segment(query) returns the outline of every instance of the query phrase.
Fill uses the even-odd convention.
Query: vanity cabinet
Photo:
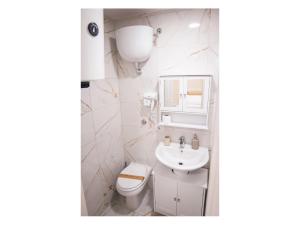
[[[163,176],[158,175],[154,177],[155,181],[154,183],[155,195],[155,211],[160,213],[164,215],[176,215],[177,207],[177,182],[172,179],[167,178]]]
[[[204,216],[205,200],[206,193],[207,187],[207,180],[208,170],[202,168],[190,174],[182,176],[175,175],[170,169],[160,165],[154,169],[154,211],[160,213],[164,215],[175,216]]]
[[[204,202],[206,191],[206,189],[202,187],[182,182],[178,182],[177,193],[177,202],[178,200],[177,209],[177,215],[180,216],[203,216],[204,210]]]

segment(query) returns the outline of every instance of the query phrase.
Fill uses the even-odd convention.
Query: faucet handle
[[[185,137],[183,136],[181,136],[180,135],[179,140],[183,142],[184,140],[185,142]]]

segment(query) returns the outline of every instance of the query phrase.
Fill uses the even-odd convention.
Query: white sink
[[[178,143],[172,143],[168,146],[165,146],[162,142],[157,146],[155,154],[157,159],[164,165],[172,169],[182,171],[191,171],[196,170],[202,167],[208,162],[209,158],[208,148],[204,147],[199,147],[199,149],[197,150],[192,150],[191,145],[185,144],[184,149],[180,149],[180,147]]]

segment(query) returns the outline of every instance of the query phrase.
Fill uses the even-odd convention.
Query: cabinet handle
[[[174,201],[177,201],[177,199],[178,198],[174,197]]]
[[[181,199],[177,198],[177,202],[180,202],[180,200]]]

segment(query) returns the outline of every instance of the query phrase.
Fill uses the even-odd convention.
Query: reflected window
[[[179,80],[165,80],[164,83],[164,106],[167,107],[175,107],[179,105],[179,98],[180,84]]]
[[[203,98],[204,82],[203,80],[199,79],[188,79],[186,85],[187,85],[186,90],[187,88],[186,98],[185,100],[187,105],[190,107],[202,107]]]

